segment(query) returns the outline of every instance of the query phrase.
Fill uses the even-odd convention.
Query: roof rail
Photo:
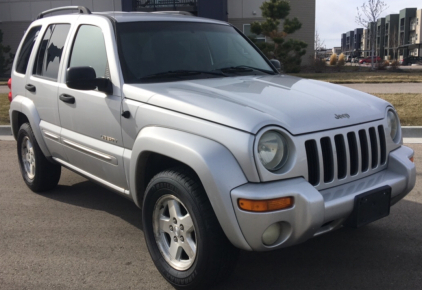
[[[180,15],[195,16],[195,15],[187,11],[155,11],[150,13],[163,14],[169,14]]]
[[[45,15],[50,13],[62,11],[69,10],[78,10],[78,13],[83,14],[91,14],[91,11],[87,8],[83,6],[66,6],[64,7],[60,7],[47,10],[42,12],[38,15],[36,19],[40,19],[44,17]]]

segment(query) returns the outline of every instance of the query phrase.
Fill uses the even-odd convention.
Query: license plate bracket
[[[355,196],[354,203],[354,207],[352,213],[346,221],[344,225],[356,228],[360,227],[382,218],[388,216],[390,212],[391,187],[385,186]]]

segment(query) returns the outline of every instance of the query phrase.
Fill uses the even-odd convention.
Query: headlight
[[[287,142],[285,138],[279,133],[275,131],[269,131],[264,133],[260,139],[258,145],[258,152],[260,160],[265,168],[271,171],[275,171],[279,169],[284,165],[287,160],[288,152]]]
[[[390,131],[390,135],[394,142],[398,142],[397,138],[399,131],[399,121],[397,115],[391,110],[389,110],[387,114],[388,128],[389,126]]]

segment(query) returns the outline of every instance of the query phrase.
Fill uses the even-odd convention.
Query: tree
[[[397,58],[397,54],[399,45],[398,34],[398,30],[397,26],[395,27],[394,27],[393,31],[389,37],[389,47],[392,48],[393,52],[393,60],[396,60]]]
[[[2,45],[3,38],[3,34],[1,30],[0,31],[0,76],[4,76],[9,69],[11,64],[12,64],[14,56],[14,54],[10,53],[11,49],[10,46],[6,46]]]
[[[321,38],[317,29],[316,28],[315,33],[314,49],[316,53],[325,49],[325,41],[321,39]]]
[[[295,17],[292,19],[287,18],[290,11],[290,6],[289,1],[283,0],[270,0],[264,2],[261,6],[262,15],[265,19],[263,23],[257,22],[251,23],[251,32],[258,35],[264,35],[272,40],[271,42],[259,43],[255,43],[268,58],[274,58],[279,60],[283,65],[285,72],[300,72],[301,57],[306,53],[307,44],[302,41],[291,39],[286,40],[286,37],[291,34],[300,29],[302,25],[299,20]],[[279,31],[279,26],[283,19],[283,31]]]
[[[355,19],[356,23],[365,27],[369,28],[369,37],[371,45],[371,68],[374,69],[374,55],[376,34],[375,27],[376,26],[372,24],[377,22],[377,20],[384,10],[386,10],[388,6],[384,1],[380,0],[367,0],[367,3],[363,3],[361,7],[357,7],[357,15]]]

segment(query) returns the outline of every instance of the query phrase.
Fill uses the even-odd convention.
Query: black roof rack
[[[45,15],[50,13],[62,11],[69,10],[79,10],[77,11],[81,14],[91,14],[91,11],[87,8],[83,6],[66,6],[64,7],[60,7],[47,10],[42,12],[38,15],[36,19],[40,19],[44,17]]]

